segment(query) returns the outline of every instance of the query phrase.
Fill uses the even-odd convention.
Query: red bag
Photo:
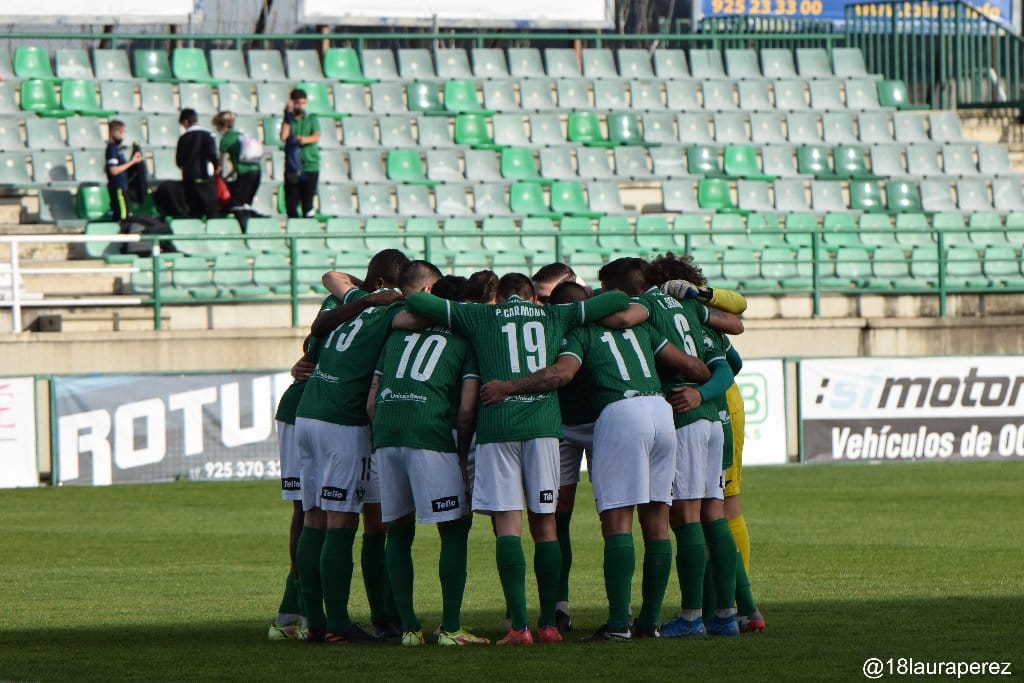
[[[231,205],[232,199],[228,186],[223,177],[218,175],[214,177],[214,181],[217,197],[222,209],[223,208],[227,208]]]

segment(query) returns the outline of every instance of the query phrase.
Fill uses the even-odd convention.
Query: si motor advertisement
[[[1024,357],[984,357],[878,358],[805,360],[800,365],[800,404],[804,459],[809,462],[868,462],[938,460],[1001,461],[1024,460]]]

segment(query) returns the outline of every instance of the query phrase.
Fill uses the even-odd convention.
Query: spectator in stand
[[[219,152],[219,164],[222,175],[225,171],[224,157],[230,158],[234,179],[227,183],[231,194],[231,209],[249,208],[257,192],[261,178],[261,171],[259,162],[246,162],[241,160],[243,133],[235,129],[236,114],[229,111],[221,111],[214,116],[213,123],[216,132],[220,135]]]
[[[184,196],[191,218],[217,218],[221,212],[213,177],[218,168],[218,156],[215,138],[212,132],[199,126],[196,111],[190,108],[181,110],[179,122],[185,129],[177,144],[176,162],[182,173]]]
[[[280,131],[280,138],[285,144],[285,194],[286,212],[289,217],[314,217],[314,200],[317,190],[320,156],[319,151],[320,130],[317,116],[306,110],[307,100],[307,93],[300,89],[294,89],[286,106],[282,125]]]
[[[108,126],[109,132],[109,139],[105,153],[105,164],[108,190],[110,197],[110,204],[114,221],[124,221],[130,215],[127,196],[129,187],[128,174],[129,169],[144,161],[140,151],[135,151],[130,158],[126,158],[124,142],[126,127],[122,121],[116,120],[111,120]]]

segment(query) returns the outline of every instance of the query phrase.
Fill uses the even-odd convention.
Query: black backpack
[[[132,235],[169,235],[173,234],[169,225],[160,217],[144,216],[130,216],[121,223],[121,234]],[[140,240],[136,242],[126,242],[122,244],[122,253],[140,256],[151,256],[153,242],[149,240]],[[176,248],[170,240],[160,240],[160,249],[162,253],[177,252]]]

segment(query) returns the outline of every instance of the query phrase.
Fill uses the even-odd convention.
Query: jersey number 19
[[[532,321],[522,325],[522,350],[525,354],[525,364],[528,372],[535,372],[547,366],[544,326],[540,322]],[[507,338],[509,354],[510,369],[512,373],[521,373],[521,365],[518,326],[513,322],[509,322],[500,328]]]

